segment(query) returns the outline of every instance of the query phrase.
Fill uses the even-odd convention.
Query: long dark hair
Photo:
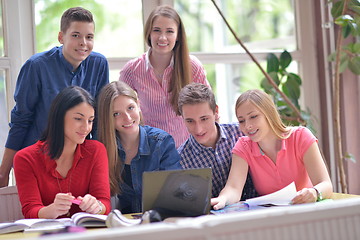
[[[48,117],[48,121],[47,126],[40,140],[46,142],[45,146],[47,146],[45,150],[49,156],[53,159],[58,159],[61,155],[63,151],[64,145],[64,121],[65,115],[67,111],[75,106],[84,102],[95,108],[96,103],[92,96],[84,89],[80,87],[76,86],[71,86],[62,90],[55,98],[52,102],[49,112]]]

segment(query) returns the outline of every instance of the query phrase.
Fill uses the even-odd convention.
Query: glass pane
[[[220,122],[224,123],[231,122],[236,122],[236,118],[234,112],[234,108],[236,100],[240,93],[250,89],[256,88],[260,88],[260,83],[263,77],[263,75],[256,65],[252,63],[245,63],[241,64],[204,64],[207,73],[207,77],[213,90],[216,97],[217,103],[219,107],[220,118]],[[260,63],[262,66],[266,65],[265,61]]]
[[[6,74],[5,70],[0,70],[0,147],[0,156],[3,156],[4,148],[9,128],[8,125],[8,115],[6,99],[6,93],[5,78]],[[1,162],[2,158],[0,158]]]
[[[110,82],[119,80],[120,73],[120,69],[111,69],[109,72],[109,80]]]
[[[257,66],[253,63],[244,63],[240,64],[204,64],[207,73],[207,77],[214,92],[219,108],[220,118],[220,122],[224,123],[237,121],[236,119],[234,110],[236,101],[241,92],[251,89],[261,89],[260,84],[264,76]],[[287,69],[287,71],[298,74],[298,63],[294,60]],[[266,70],[266,62],[260,62],[261,66]]]
[[[0,56],[3,57],[4,55],[4,41],[3,26],[3,21],[2,4],[0,4]]]
[[[96,29],[94,50],[103,54],[107,57],[131,57],[140,55],[144,50],[142,15],[142,4],[141,0],[89,0],[85,1],[81,0],[65,0],[57,1],[35,0],[35,14],[36,32],[37,52],[41,52],[60,45],[57,39],[60,26],[60,22],[61,16],[65,10],[71,7],[81,6],[91,11],[94,17]]]
[[[278,49],[292,51],[296,49],[295,25],[294,8],[293,0],[218,0],[216,2],[229,23],[239,38],[250,51],[262,51]],[[190,51],[195,52],[220,52],[224,53],[229,52],[244,52],[226,25],[212,2],[208,0],[174,0],[174,6],[181,16],[184,23],[188,39]]]

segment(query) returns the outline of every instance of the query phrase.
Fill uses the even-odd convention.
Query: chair
[[[0,223],[3,222],[11,222],[20,219],[24,218],[21,210],[21,206],[18,195],[17,187],[15,186],[10,186],[6,187],[0,188]]]

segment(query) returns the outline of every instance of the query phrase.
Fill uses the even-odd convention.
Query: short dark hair
[[[64,120],[66,112],[70,109],[80,104],[85,102],[91,106],[95,109],[96,104],[94,99],[89,92],[82,88],[78,86],[71,86],[62,90],[55,98],[52,102],[49,112],[48,117],[47,126],[40,140],[46,142],[45,146],[47,146],[45,150],[51,159],[58,159],[61,155],[63,151],[64,145]]]
[[[216,109],[216,102],[214,94],[211,89],[211,88],[206,85],[199,83],[190,83],[181,89],[178,100],[178,108],[180,113],[182,114],[182,109],[183,105],[188,104],[196,104],[201,103],[208,102],[212,111],[215,113]]]
[[[81,7],[73,7],[75,8],[70,8],[64,12],[61,18],[60,29],[64,34],[68,29],[69,28],[71,23],[74,22],[85,22],[94,23],[93,16],[91,12]]]

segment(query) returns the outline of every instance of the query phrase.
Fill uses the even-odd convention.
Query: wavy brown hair
[[[170,103],[177,115],[181,115],[178,109],[178,98],[180,90],[185,86],[191,82],[192,82],[191,65],[185,31],[184,26],[181,19],[176,10],[169,6],[163,5],[155,8],[150,14],[148,18],[144,27],[144,38],[149,47],[153,47],[151,45],[150,35],[152,31],[154,21],[156,17],[161,16],[169,18],[174,20],[177,24],[178,28],[178,32],[177,41],[175,45],[173,50],[174,62],[174,67],[171,79],[170,81],[169,92],[171,95],[170,99]]]
[[[98,100],[97,110],[98,117],[98,123],[97,136],[98,140],[104,144],[107,150],[108,159],[109,163],[109,176],[111,193],[112,195],[119,194],[120,190],[119,185],[122,181],[120,170],[122,169],[122,162],[119,155],[118,150],[116,138],[116,134],[115,123],[113,114],[114,100],[119,96],[126,96],[132,99],[138,103],[139,102],[137,93],[128,85],[124,82],[120,81],[115,81],[110,83],[103,87],[99,95]],[[142,124],[142,116],[140,112],[140,124]]]

